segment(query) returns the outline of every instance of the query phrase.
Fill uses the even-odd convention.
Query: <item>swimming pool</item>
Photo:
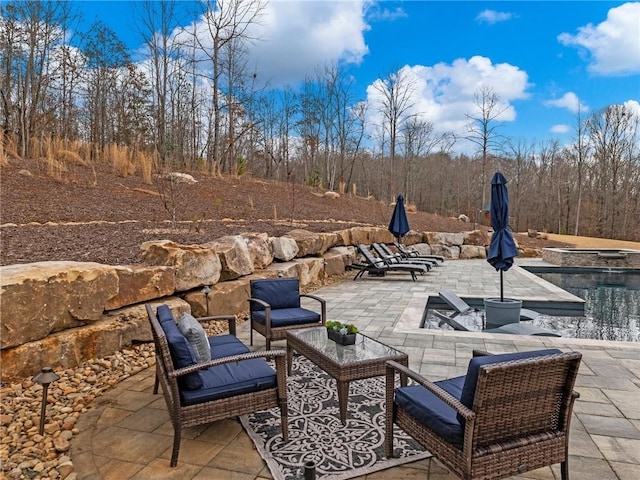
[[[640,342],[640,269],[624,269],[574,268],[555,268],[543,269],[527,269],[541,278],[585,300],[585,316],[575,317],[557,317],[545,316],[538,321],[547,328],[560,332],[563,336],[579,338]]]

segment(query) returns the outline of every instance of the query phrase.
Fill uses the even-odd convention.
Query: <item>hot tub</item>
[[[613,268],[640,268],[640,250],[626,249],[560,248],[544,248],[542,254],[543,260],[554,265],[570,267],[590,267]]]

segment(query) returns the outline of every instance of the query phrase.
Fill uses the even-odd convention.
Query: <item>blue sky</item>
[[[506,105],[501,133],[510,137],[541,141],[553,138],[565,143],[572,139],[579,104],[583,116],[613,103],[624,104],[640,112],[640,2],[578,1],[434,1],[376,2],[352,0],[335,1],[331,0],[272,0],[266,7],[261,25],[253,31],[261,40],[252,47],[251,54],[261,76],[275,86],[295,85],[314,72],[319,65],[340,61],[356,79],[355,93],[359,100],[374,99],[376,94],[372,84],[379,78],[402,69],[414,78],[418,87],[414,101],[416,112],[433,123],[436,131],[452,131],[463,135],[468,119],[465,114],[474,114],[473,93],[483,85],[492,88]],[[88,24],[97,18],[108,24],[133,50],[141,44],[132,15],[136,1],[74,1]],[[183,24],[199,20],[189,13],[194,3],[184,0],[180,4],[185,16]]]

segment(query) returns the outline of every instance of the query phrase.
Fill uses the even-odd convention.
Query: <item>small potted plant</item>
[[[356,333],[358,332],[358,328],[352,324],[343,324],[337,321],[327,321],[326,324],[328,338],[341,345],[351,345],[355,343],[356,337]]]

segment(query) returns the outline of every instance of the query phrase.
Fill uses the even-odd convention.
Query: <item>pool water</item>
[[[616,270],[581,273],[574,273],[577,269],[570,272],[566,271],[558,273],[535,273],[541,278],[585,300],[585,317],[555,317],[545,316],[536,322],[541,325],[558,332],[567,337],[621,341],[640,342],[640,270]]]

